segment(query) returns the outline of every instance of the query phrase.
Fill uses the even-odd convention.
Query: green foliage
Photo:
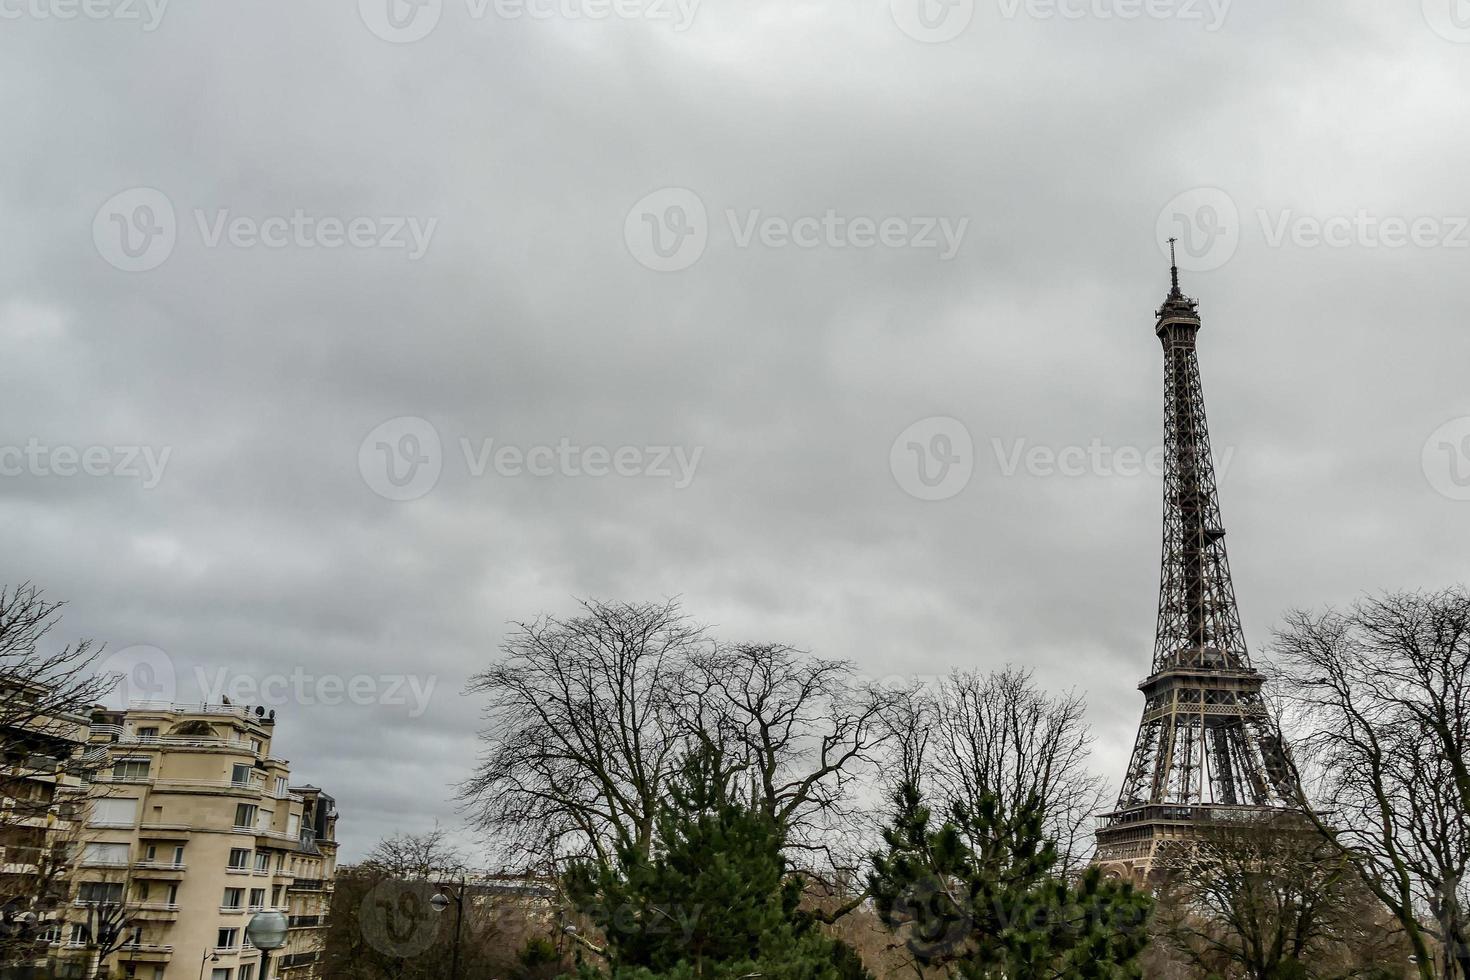
[[[803,883],[791,873],[783,855],[784,835],[780,826],[761,809],[744,804],[730,792],[732,773],[718,753],[705,749],[689,756],[658,817],[658,845],[649,855],[632,846],[620,847],[615,865],[577,864],[569,873],[565,888],[581,913],[591,919],[605,936],[606,956],[613,980],[730,980],[758,973],[765,980],[871,980],[798,909]]]
[[[1014,813],[1007,813],[994,795],[983,798],[974,813],[956,805],[950,819],[936,830],[930,829],[931,815],[915,785],[906,782],[894,794],[895,813],[892,825],[883,832],[888,852],[875,855],[869,883],[880,915],[890,928],[905,930],[908,949],[921,966],[948,967],[967,980],[1055,978],[1129,978],[1141,975],[1136,960],[1146,945],[1150,899],[1128,886],[1103,879],[1098,868],[1089,869],[1074,885],[1055,875],[1056,847],[1044,837],[1044,804],[1034,796]]]

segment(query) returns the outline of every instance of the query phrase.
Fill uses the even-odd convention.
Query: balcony
[[[243,781],[239,781],[231,779],[217,780],[187,778],[154,779],[155,790],[186,789],[220,790],[246,792],[255,795],[261,794],[264,788],[263,778],[257,777]]]
[[[155,963],[167,963],[171,958],[174,947],[170,944],[142,943],[132,943],[121,946],[117,953],[126,960]]]
[[[139,736],[118,726],[98,725],[91,729],[93,735],[107,738],[109,744],[164,749],[195,748],[224,748],[243,751],[254,754],[254,745],[246,740],[216,736]]]
[[[179,904],[163,902],[128,902],[127,907],[132,913],[131,918],[137,922],[172,922],[177,920],[181,910]]]

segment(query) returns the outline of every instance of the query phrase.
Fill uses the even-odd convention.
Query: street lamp
[[[262,911],[252,916],[245,929],[245,935],[251,944],[262,951],[260,980],[269,980],[269,958],[271,952],[285,946],[289,922],[285,914],[278,911]]]
[[[439,885],[439,891],[429,901],[431,908],[438,913],[446,912],[452,900],[456,907],[456,914],[450,980],[459,980],[459,967],[461,928],[465,890],[465,879],[461,878],[457,888],[444,884]]]
[[[202,957],[201,961],[200,980],[204,980],[204,974],[207,963],[214,962],[219,962],[219,957],[216,951],[210,950],[206,950]]]

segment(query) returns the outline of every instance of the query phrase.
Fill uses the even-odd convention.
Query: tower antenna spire
[[[1173,295],[1180,295],[1179,270],[1177,265],[1176,248],[1177,238],[1171,237],[1169,241],[1171,257],[1171,267],[1172,291]]]

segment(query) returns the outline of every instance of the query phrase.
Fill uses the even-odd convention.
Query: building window
[[[270,859],[270,852],[266,851],[261,851],[256,854],[255,861],[255,870],[262,872],[269,871]]]
[[[243,888],[226,888],[224,891],[224,896],[221,908],[223,909],[238,910],[242,907],[245,893]]]
[[[284,886],[280,885],[275,885],[272,890],[272,907],[279,908],[281,905]]]
[[[157,738],[159,735],[159,728],[155,727],[141,727],[137,729],[137,736],[140,738]]]
[[[254,804],[237,804],[234,826],[238,829],[254,829],[257,809]]]
[[[255,964],[246,964],[239,967],[238,980],[254,980],[255,974]]]
[[[250,741],[254,753],[258,756],[262,754],[264,746],[262,740],[251,737]]]
[[[289,796],[289,790],[288,779],[284,777],[276,777],[275,782],[275,792],[274,794],[277,798],[284,799]]]
[[[251,850],[240,848],[231,848],[229,856],[229,862],[228,867],[232,870],[249,870]]]
[[[231,974],[232,972],[230,968],[214,968],[211,972],[211,980],[231,980]]]
[[[84,903],[93,904],[121,904],[123,897],[123,884],[108,882],[84,882],[79,885],[78,900]]]
[[[216,948],[220,950],[233,950],[237,947],[238,941],[239,930],[234,928],[223,928],[218,930]]]
[[[126,866],[128,862],[129,852],[129,845],[125,843],[90,843],[85,846],[83,859],[85,863],[93,865]]]
[[[180,845],[175,847],[174,854],[174,865],[180,867],[184,865],[184,846]]]
[[[235,786],[249,786],[251,782],[252,767],[247,764],[233,764],[231,780]]]
[[[136,826],[138,799],[105,798],[92,801],[91,822],[97,825],[131,827]]]
[[[249,895],[249,909],[258,911],[265,907],[266,889],[251,889]]]
[[[149,779],[150,761],[146,759],[124,759],[116,761],[113,768],[113,781],[141,781]]]

